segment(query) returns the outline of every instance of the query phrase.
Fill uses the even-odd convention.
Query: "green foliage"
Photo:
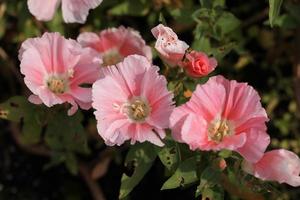
[[[197,173],[197,162],[199,161],[199,157],[197,155],[196,157],[192,157],[188,159],[181,162],[179,166],[175,172],[163,185],[161,189],[163,190],[168,189],[173,189],[181,186],[183,187],[195,182],[198,180]]]
[[[283,0],[269,0],[269,21],[272,28],[276,19],[279,15],[280,14],[280,10]]]
[[[157,156],[156,152],[152,144],[147,143],[143,143],[141,144],[137,144],[131,147],[126,157],[125,163],[125,167],[129,170],[128,174],[123,174],[121,182],[121,185],[119,197],[121,199],[125,198],[134,188],[142,179],[147,172],[148,172]]]
[[[86,154],[90,152],[87,145],[87,140],[85,131],[81,123],[82,119],[81,113],[79,112],[72,116],[68,116],[65,112],[59,112],[50,117],[45,136],[45,141],[48,146],[52,149],[56,151],[68,151]]]
[[[42,106],[37,106],[30,103],[25,97],[19,96],[11,98],[4,103],[0,104],[0,118],[6,119],[14,122],[18,122],[22,121],[23,126],[21,127],[22,133],[20,137],[23,143],[27,145],[36,144],[42,142],[42,129],[45,128],[44,140],[46,145],[53,151],[51,162],[48,165],[48,167],[65,162],[66,166],[72,174],[76,174],[78,165],[75,153],[88,154],[90,151],[87,142],[87,136],[81,122],[83,118],[80,112],[73,116],[67,116],[66,112],[60,109],[50,111],[50,109],[46,109]]]
[[[66,166],[72,174],[76,174],[78,170],[78,166],[77,159],[75,153],[87,154],[90,152],[89,148],[87,144],[87,136],[85,131],[81,123],[82,119],[82,115],[78,112],[73,116],[67,116],[65,112],[59,112],[49,118],[49,123],[46,130],[45,137],[45,142],[47,146],[51,148],[54,153],[51,161],[48,165],[48,167],[64,162]]]
[[[202,0],[203,7],[199,9],[193,13],[193,18],[197,25],[194,32],[195,38],[194,42],[192,45],[193,48],[197,50],[206,52],[207,54],[211,54],[215,56],[219,60],[229,53],[231,50],[235,48],[236,32],[240,25],[240,20],[231,13],[224,10],[224,6],[221,2],[213,4]]]
[[[21,138],[23,143],[28,144],[34,144],[39,142],[44,119],[41,117],[44,112],[44,110],[28,102],[28,101],[25,97],[21,96],[16,96],[11,98],[4,103],[0,104],[0,118],[9,120],[15,122],[19,122],[22,120],[23,123],[22,132]]]
[[[172,173],[173,171],[173,174],[176,168],[177,168],[181,158],[180,151],[180,149],[178,145],[175,141],[171,140],[167,140],[165,143],[165,145],[163,148],[159,148],[158,153],[158,155],[161,161],[168,170]]]
[[[136,16],[145,16],[149,11],[149,2],[145,0],[130,0],[126,1],[121,2],[123,3],[118,4],[114,7],[109,10],[109,14],[119,16],[125,15]]]
[[[220,200],[224,199],[224,191],[220,185],[221,175],[221,171],[220,171],[217,169],[215,169],[210,166],[209,166],[202,172],[200,180],[200,184],[197,188],[196,192],[196,196],[197,198],[200,194],[202,195],[202,199],[208,198],[209,199]]]

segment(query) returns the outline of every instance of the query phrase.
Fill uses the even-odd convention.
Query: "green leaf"
[[[228,158],[232,155],[232,151],[225,149],[223,150],[222,150],[217,154],[223,158]]]
[[[221,171],[213,168],[212,167],[208,167],[202,172],[201,176],[200,181],[201,179],[200,188],[201,188],[209,186],[211,187],[219,183],[221,176]]]
[[[16,122],[20,122],[22,118],[23,120],[22,134],[21,137],[22,143],[27,144],[35,144],[39,142],[40,140],[40,136],[42,128],[41,115],[44,111],[41,107],[30,103],[25,97],[21,96],[16,96],[11,98],[4,103],[0,104],[0,118],[5,119]]]
[[[240,24],[240,20],[235,17],[232,13],[227,12],[223,12],[221,16],[218,19],[216,23],[216,27],[219,27],[222,35],[223,36],[231,32],[237,28]]]
[[[10,120],[10,121],[19,122],[21,118],[22,118],[29,114],[28,112],[33,111],[34,109],[34,105],[29,102],[28,101],[25,97],[20,96],[16,96],[9,99],[5,102],[1,104],[0,105],[0,118]]]
[[[87,143],[87,137],[84,128],[81,123],[82,119],[82,114],[79,112],[72,116],[67,116],[65,112],[57,112],[50,121],[46,130],[45,137],[45,141],[48,146],[52,149],[56,151],[75,152],[85,154],[89,154],[89,149]]]
[[[127,0],[129,1],[125,1],[122,3],[117,4],[115,7],[111,8],[108,12],[109,14],[119,16],[123,15],[138,16],[144,16],[148,14],[149,12],[149,7],[147,3],[140,0],[139,1],[135,0]]]
[[[130,174],[123,174],[121,182],[121,185],[119,197],[121,199],[126,197],[142,179],[147,172],[148,172],[152,165],[157,155],[155,150],[152,144],[148,143],[140,143],[142,144],[137,144],[131,147],[126,157],[125,163],[125,167],[129,168],[134,172]]]
[[[162,12],[160,12],[159,17],[159,22],[164,25],[166,26],[167,24],[164,16]]]
[[[192,18],[193,20],[191,13],[195,12],[196,10],[200,8],[200,6],[193,4],[193,1],[189,0],[185,0],[183,6],[179,7],[181,8],[167,7],[167,9],[170,14],[176,21],[176,22],[185,24],[186,25],[192,24],[193,23]]]
[[[78,164],[77,159],[74,153],[69,152],[65,154],[66,158],[65,156],[65,164],[67,168],[71,174],[76,175],[78,172]]]
[[[182,162],[179,166],[175,172],[163,185],[161,189],[162,190],[169,189],[173,189],[181,186],[185,186],[192,183],[196,182],[198,180],[197,173],[197,162],[198,158],[196,157],[192,157]]]
[[[283,0],[269,0],[269,21],[272,28],[273,26],[275,21],[278,16],[279,16],[280,10]]]
[[[24,144],[35,144],[39,142],[40,140],[41,135],[42,127],[38,120],[39,119],[31,118],[27,118],[29,117],[25,118],[23,127],[22,132],[21,139]]]
[[[180,151],[179,147],[175,141],[173,140],[166,140],[165,145],[164,147],[159,149],[158,151],[158,155],[161,161],[168,170],[174,173],[175,170],[178,166],[180,159]]]
[[[221,177],[221,171],[217,169],[215,169],[209,166],[210,167],[205,168],[201,175],[200,181],[200,185],[197,188],[196,193],[196,197],[198,197],[201,193],[202,195],[202,197],[212,199],[223,199],[224,192],[223,192],[222,188],[219,187],[219,185]]]
[[[223,200],[224,198],[224,192],[223,188],[219,185],[217,185],[211,188],[205,188],[201,194],[202,195],[202,199],[219,200]]]
[[[289,29],[293,29],[297,28],[300,24],[300,22],[298,21],[292,16],[288,14],[284,14],[278,17],[277,18],[274,23],[274,25],[278,26],[282,28]]]
[[[65,27],[62,16],[61,11],[57,11],[57,12],[54,16],[54,17],[51,21],[47,22],[46,21],[47,28],[48,26],[49,31],[54,32],[58,32],[62,34],[63,36],[65,32]]]
[[[45,142],[54,152],[53,157],[51,161],[48,165],[48,167],[59,164],[63,161],[69,172],[73,174],[77,174],[78,170],[78,166],[77,162],[76,153],[87,154],[90,152],[87,142],[87,136],[81,122],[83,118],[82,114],[79,112],[72,116],[67,116],[65,112],[57,112],[52,118],[48,124],[45,134]]]
[[[192,48],[198,51],[202,51],[208,54],[209,54],[213,51],[212,50],[209,38],[205,37],[201,37],[199,40],[195,40],[192,45]]]
[[[76,175],[78,172],[78,164],[77,159],[75,154],[71,152],[64,152],[54,151],[52,154],[50,162],[47,163],[44,167],[45,171],[46,170],[54,166],[56,166],[60,164],[64,163],[66,167],[69,171],[71,174]]]
[[[225,56],[233,49],[237,46],[236,43],[232,42],[228,43],[224,45],[217,48],[214,48],[212,52],[214,56],[217,60],[220,60]]]

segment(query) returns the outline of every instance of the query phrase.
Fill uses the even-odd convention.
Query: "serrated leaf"
[[[273,27],[275,21],[278,16],[279,16],[280,10],[283,0],[269,0],[269,18],[270,26]]]
[[[175,172],[163,185],[161,189],[162,190],[169,189],[173,189],[178,187],[187,185],[197,181],[198,179],[196,169],[197,171],[197,157],[192,157],[182,162],[179,166]]]
[[[221,16],[218,19],[216,23],[216,27],[220,27],[220,29],[222,36],[231,32],[237,28],[240,24],[240,20],[235,17],[232,13],[228,12],[223,12]]]
[[[157,155],[155,150],[151,143],[142,143],[141,144],[137,144],[131,147],[126,157],[125,163],[125,167],[131,167],[133,171],[133,173],[127,175],[123,174],[121,182],[121,185],[119,197],[121,199],[127,196],[142,179],[151,167]]]

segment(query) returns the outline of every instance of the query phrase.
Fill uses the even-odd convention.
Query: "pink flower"
[[[28,6],[29,10],[38,20],[45,21],[49,21],[53,18],[56,11],[61,2],[62,4],[62,11],[63,17],[65,22],[70,23],[83,23],[85,22],[88,15],[90,9],[94,9],[101,4],[102,0],[28,0]]]
[[[103,66],[114,65],[122,61],[126,57],[134,54],[141,55],[147,57],[149,61],[152,60],[152,55],[151,48],[145,44],[145,42],[142,38],[138,32],[130,28],[126,28],[122,26],[118,28],[110,28],[103,31],[98,34],[89,32],[83,33],[80,34],[77,40],[84,47],[89,47],[99,52],[103,60]]]
[[[205,53],[201,52],[193,51],[186,55],[186,59],[182,64],[188,74],[193,77],[202,77],[206,76],[213,71],[216,67],[217,66],[217,62],[215,58],[208,58],[208,57]]]
[[[124,61],[114,66],[110,66],[102,69],[105,76],[94,83],[92,92],[93,96],[93,106],[96,110],[95,115],[98,122],[97,126],[99,133],[108,145],[120,145],[127,140],[131,140],[131,143],[148,141],[159,146],[163,145],[161,139],[165,137],[164,129],[168,128],[169,124],[169,117],[173,109],[172,94],[168,92],[166,79],[158,73],[159,68],[151,64],[145,57],[137,55],[132,55],[125,58]]]
[[[290,151],[283,149],[273,150],[265,153],[261,159],[255,164],[244,161],[243,165],[243,169],[254,176],[263,180],[277,181],[280,183],[286,183],[292,186],[296,187],[300,186],[300,176],[299,178],[300,170],[300,160],[298,156],[294,153]]]
[[[89,109],[91,106],[91,88],[81,87],[84,84],[91,84],[99,78],[99,61],[96,60],[96,55],[88,49],[82,49],[80,45],[74,40],[68,40],[59,35],[59,33],[46,33],[40,38],[28,39],[23,43],[19,52],[19,58],[21,62],[20,66],[21,72],[26,77],[24,78],[26,86],[34,93],[28,98],[32,103],[39,104],[43,103],[49,107],[67,102],[71,104],[72,108],[68,112],[69,115],[74,114],[78,108],[78,104],[83,109]]]
[[[203,85],[198,85],[189,102],[175,109],[171,115],[170,120],[170,124],[174,139],[180,142],[187,143],[191,149],[210,150],[216,150],[227,149],[237,151],[244,157],[251,162],[255,162],[261,158],[270,141],[269,135],[266,132],[266,127],[265,123],[268,119],[267,115],[260,102],[260,98],[256,91],[245,83],[239,83],[235,81],[230,81],[221,76],[216,76],[209,79],[209,81]]]
[[[155,46],[156,50],[160,53],[163,59],[169,64],[173,66],[177,64],[182,60],[185,53],[185,51],[190,47],[183,41],[179,40],[177,36],[173,31],[171,28],[164,26],[161,24],[157,25],[159,26],[154,27],[151,31],[154,36],[157,40]]]

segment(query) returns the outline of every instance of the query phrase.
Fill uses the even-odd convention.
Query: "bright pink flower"
[[[185,53],[185,52],[189,47],[185,42],[178,39],[177,35],[173,31],[171,28],[164,26],[161,24],[157,25],[159,26],[154,27],[151,31],[154,36],[157,40],[155,46],[156,50],[160,53],[163,59],[169,64],[173,66],[174,65],[178,64],[182,59]]]
[[[28,39],[23,43],[19,52],[19,58],[21,62],[20,66],[21,72],[26,77],[24,78],[26,86],[34,93],[28,98],[32,103],[39,104],[43,103],[48,107],[66,102],[70,103],[72,106],[68,113],[70,115],[74,114],[78,108],[78,104],[83,109],[89,109],[91,106],[91,88],[81,87],[81,85],[94,83],[99,77],[99,60],[96,59],[96,55],[88,49],[84,49],[75,41],[70,39],[68,40],[64,38],[57,33],[46,33],[40,38]]]
[[[217,60],[214,58],[208,58],[208,56],[204,53],[202,52],[192,51],[186,55],[186,59],[182,64],[184,68],[189,75],[193,77],[202,77],[206,76],[210,73],[216,68],[217,64]]]
[[[142,38],[138,32],[130,28],[126,28],[122,26],[118,28],[110,28],[103,31],[98,34],[89,32],[83,33],[80,34],[77,40],[84,47],[89,47],[99,52],[102,58],[103,62],[103,66],[114,65],[122,61],[126,57],[134,54],[141,55],[147,57],[149,61],[152,60],[152,55],[151,48],[145,44],[145,42]]]
[[[167,89],[167,84],[166,80],[163,76],[158,74],[159,68],[151,64],[145,57],[137,55],[132,55],[125,58],[124,61],[114,66],[110,66],[102,69],[105,76],[94,83],[92,92],[93,96],[93,106],[96,110],[95,115],[98,122],[97,126],[99,133],[108,145],[120,145],[127,140],[131,140],[131,143],[148,141],[159,146],[163,145],[161,138],[165,137],[164,129],[169,128],[169,118],[173,108],[173,104],[172,100],[173,96]]]
[[[265,153],[261,159],[255,164],[244,161],[243,165],[243,169],[254,176],[263,180],[277,181],[280,183],[286,183],[292,186],[296,187],[300,186],[300,176],[299,178],[300,170],[300,160],[298,156],[294,153],[290,151],[283,149],[273,150]]]
[[[187,143],[191,149],[210,150],[218,150],[225,149],[234,150],[238,152],[249,161],[254,162],[261,158],[270,141],[269,135],[266,132],[266,127],[265,123],[268,119],[267,115],[260,102],[260,98],[256,91],[245,83],[239,83],[235,81],[230,81],[221,76],[216,76],[209,79],[209,81],[203,85],[198,85],[189,102],[175,109],[172,114],[170,120],[170,124],[174,139],[180,142]]]
[[[60,3],[62,3],[62,11],[63,17],[65,22],[70,23],[83,23],[85,22],[88,15],[90,9],[94,9],[101,4],[102,0],[28,0],[28,7],[30,11],[38,20],[45,21],[50,21],[53,17]]]

